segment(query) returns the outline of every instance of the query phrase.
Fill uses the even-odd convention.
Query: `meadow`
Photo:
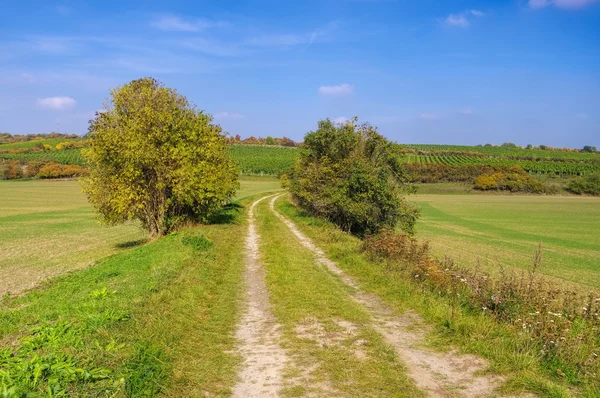
[[[499,273],[501,264],[508,268],[513,267],[524,269],[530,267],[537,245],[541,243],[543,248],[543,263],[540,271],[549,276],[600,290],[600,268],[597,263],[600,250],[600,199],[591,197],[467,194],[457,184],[452,194],[420,194],[410,198],[421,207],[422,215],[417,225],[417,238],[429,241],[434,255],[443,258],[446,254],[462,265],[474,266],[478,259],[482,268],[493,273]]]
[[[43,280],[65,272],[90,266],[100,259],[138,245],[146,241],[146,234],[134,223],[111,227],[107,227],[100,224],[76,180],[64,180],[52,181],[36,180],[20,181],[0,181],[0,296],[7,292],[18,292],[34,286]],[[279,190],[279,181],[274,178],[243,177],[240,181],[239,198],[267,191]]]

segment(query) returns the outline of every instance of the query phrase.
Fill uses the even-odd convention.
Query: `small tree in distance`
[[[317,130],[306,135],[300,156],[291,175],[290,190],[296,202],[311,214],[328,219],[339,226],[344,230],[360,236],[377,233],[384,228],[394,229],[398,224],[405,232],[412,233],[419,211],[402,197],[410,189],[409,178],[402,165],[392,143],[388,141],[373,127],[367,124],[356,124],[356,118],[346,123],[336,125],[330,119],[319,121]]]
[[[104,111],[97,112],[89,127],[89,147],[83,151],[91,175],[82,180],[82,186],[90,201],[107,224],[116,224],[131,220],[139,220],[152,238],[160,236],[189,221],[206,221],[227,202],[231,199],[237,187],[237,174],[233,162],[228,158],[226,139],[219,125],[211,125],[211,116],[197,110],[181,95],[152,78],[143,78],[113,90],[110,99],[104,106]]]

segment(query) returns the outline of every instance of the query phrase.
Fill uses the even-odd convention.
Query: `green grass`
[[[356,238],[342,232],[330,223],[308,216],[285,200],[280,200],[277,205],[278,210],[295,222],[301,230],[323,249],[332,260],[336,261],[340,268],[359,281],[362,289],[378,295],[391,307],[400,313],[409,310],[415,311],[435,327],[428,337],[431,347],[446,351],[449,346],[456,346],[461,352],[472,353],[487,359],[490,363],[491,370],[507,376],[504,391],[517,396],[526,391],[533,392],[543,397],[569,397],[568,389],[573,387],[568,385],[565,379],[557,376],[555,367],[545,362],[536,345],[532,344],[529,335],[509,326],[497,323],[490,317],[461,308],[456,308],[453,315],[451,300],[423,288],[419,285],[406,279],[404,274],[387,270],[385,266],[368,260],[360,252],[361,242]],[[600,391],[597,385],[579,386],[584,397],[595,397]]]
[[[121,251],[146,240],[146,234],[134,223],[109,228],[101,225],[95,217],[92,209],[76,181],[52,181],[31,180],[27,181],[0,181],[0,295],[8,291],[17,292],[31,287],[42,280],[67,271],[83,268],[108,255]]]
[[[65,272],[90,266],[97,260],[112,254],[120,252],[142,243],[146,240],[146,234],[134,223],[112,227],[107,227],[100,224],[76,180],[58,181],[29,180],[27,181],[0,181],[0,296],[7,292],[17,292],[31,287],[43,280]],[[279,182],[276,178],[244,177],[240,179],[240,189],[236,197],[241,198],[262,192],[279,190]]]
[[[422,215],[417,224],[417,238],[430,241],[433,253],[440,257],[448,255],[462,265],[473,265],[478,258],[484,269],[493,272],[499,271],[499,264],[524,269],[531,265],[533,253],[540,242],[543,246],[543,264],[540,271],[546,275],[600,290],[600,269],[597,258],[600,245],[600,202],[597,198],[566,196],[484,195],[427,195],[423,194],[409,198],[421,207]]]
[[[269,201],[264,201],[257,207],[258,228],[261,238],[261,250],[266,272],[267,285],[274,314],[283,327],[285,347],[291,355],[293,363],[288,370],[288,377],[293,378],[303,375],[306,382],[287,389],[285,395],[296,396],[308,393],[314,396],[385,397],[418,397],[422,395],[407,376],[404,367],[397,358],[394,352],[369,325],[369,317],[360,306],[350,299],[346,286],[315,262],[313,254],[301,245],[283,223],[267,208]],[[291,370],[296,366],[313,369],[311,375],[304,375],[302,370]],[[299,334],[297,327],[309,328]]]
[[[155,396],[159,393],[172,397],[216,395],[226,395],[235,381],[237,357],[231,353],[235,342],[234,336],[243,265],[243,252],[238,237],[245,232],[245,224],[239,221],[233,224],[205,226],[170,235],[155,242],[112,256],[85,270],[59,277],[22,297],[6,298],[0,302],[0,376],[0,384],[9,391],[8,397],[21,396],[28,392],[36,392],[43,396]]]

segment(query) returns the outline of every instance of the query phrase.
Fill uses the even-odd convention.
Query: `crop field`
[[[422,215],[417,227],[417,237],[430,241],[434,254],[440,257],[447,255],[463,265],[474,264],[478,258],[483,269],[496,273],[500,271],[499,263],[508,267],[529,268],[536,246],[541,242],[543,247],[543,260],[541,272],[550,276],[600,290],[600,270],[598,258],[600,251],[600,202],[599,198],[558,196],[476,195],[455,194],[451,195],[437,195],[421,194],[410,198],[422,208]]]
[[[568,152],[552,150],[509,148],[474,146],[430,145],[406,145],[412,152],[405,155],[402,160],[406,163],[431,164],[442,164],[452,166],[467,166],[465,165],[508,167],[518,165],[527,172],[537,174],[582,175],[600,171],[600,155],[592,153]]]
[[[298,148],[292,147],[249,145],[233,145],[230,149],[233,158],[236,162],[241,173],[249,175],[277,175],[291,167],[294,163],[299,152]],[[63,164],[74,164],[84,166],[84,160],[81,154],[81,149],[68,149],[66,150],[59,150],[25,153],[0,153],[0,158],[14,160],[31,161],[35,160],[54,161]],[[0,145],[0,149],[4,147]]]
[[[0,153],[0,158],[12,160],[19,160],[27,162],[32,161],[54,161],[61,164],[73,164],[83,166],[84,162],[80,149],[67,149],[65,150],[58,150],[23,153]]]
[[[53,147],[60,143],[69,141],[70,142],[76,141],[80,141],[80,139],[56,138],[50,138],[46,139],[38,139],[34,140],[11,143],[0,144],[0,151],[8,150],[13,149],[22,149],[33,148],[39,144],[43,145],[45,144],[49,145]]]
[[[267,146],[253,145],[233,145],[230,150],[233,158],[236,162],[240,170],[244,174],[278,174],[292,167],[300,150],[294,147]]]
[[[402,146],[407,148],[416,152],[444,152],[448,153],[465,152],[495,157],[499,156],[517,158],[555,159],[592,160],[598,160],[600,155],[595,153],[585,153],[574,151],[544,150],[540,149],[509,148],[496,146],[484,146],[480,145],[476,146],[452,145],[434,144],[402,144]]]
[[[100,224],[95,217],[92,209],[76,180],[49,181],[34,180],[32,181],[0,181],[0,296],[7,292],[16,292],[32,287],[44,279],[72,270],[87,267],[99,259],[137,245],[146,241],[146,234],[134,223],[112,227],[107,227]],[[274,178],[245,177],[241,179],[238,198],[279,189],[279,181]]]

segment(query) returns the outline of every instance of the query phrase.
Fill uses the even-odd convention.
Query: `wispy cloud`
[[[214,21],[207,19],[195,18],[197,19],[186,19],[173,15],[160,15],[152,20],[151,25],[158,29],[165,31],[190,32],[199,32],[212,27],[223,27],[229,25],[225,22],[221,21]]]
[[[472,109],[470,108],[466,108],[459,110],[459,113],[463,115],[472,115],[474,113]]]
[[[239,120],[244,118],[245,116],[238,113],[224,112],[219,112],[215,114],[214,115],[214,119],[219,120],[229,119],[230,120]]]
[[[529,0],[528,4],[530,8],[538,9],[547,7],[552,5],[558,8],[567,9],[580,9],[599,2],[600,0]]]
[[[318,90],[319,94],[329,96],[333,96],[348,95],[352,93],[355,87],[349,84],[345,83],[344,84],[329,86],[321,86]]]
[[[64,96],[58,96],[54,97],[42,98],[37,100],[37,105],[42,108],[53,110],[64,110],[74,108],[77,102],[72,98]]]
[[[333,22],[322,28],[313,30],[306,33],[294,33],[274,34],[270,34],[251,37],[245,40],[244,44],[255,46],[270,46],[268,47],[285,46],[310,45],[326,38],[337,28],[337,22]]]
[[[478,18],[482,17],[486,15],[485,13],[479,10],[471,9],[460,13],[448,15],[444,20],[444,24],[451,26],[461,27],[465,28],[469,26],[473,17]]]

